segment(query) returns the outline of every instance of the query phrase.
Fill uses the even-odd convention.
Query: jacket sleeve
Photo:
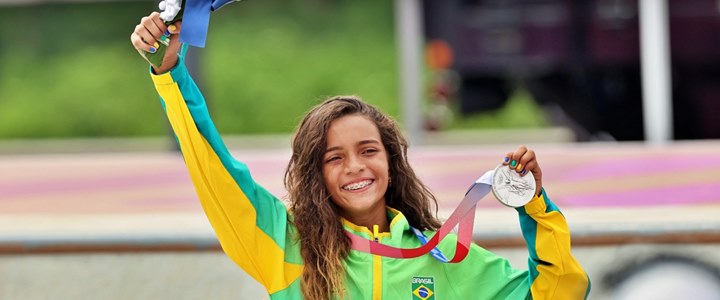
[[[518,209],[522,232],[529,251],[529,271],[530,291],[533,299],[586,299],[590,289],[590,280],[580,264],[571,254],[571,245],[569,228],[564,217],[557,207],[548,198],[543,188],[540,196],[536,196],[530,203]]]
[[[219,240],[221,247],[230,258],[264,286],[270,294],[287,287],[300,276],[302,268],[299,262],[287,262],[285,252],[288,233],[288,215],[285,205],[266,190],[254,182],[246,165],[234,159],[229,153],[209,115],[204,98],[188,72],[181,53],[177,66],[167,73],[151,76],[157,91],[162,99],[168,119],[179,143],[182,154],[202,206]]]

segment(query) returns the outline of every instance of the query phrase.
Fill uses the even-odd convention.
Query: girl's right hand
[[[543,186],[542,183],[542,172],[539,163],[538,163],[536,154],[534,150],[530,149],[523,145],[521,145],[513,152],[507,153],[503,161],[503,165],[508,165],[510,169],[514,170],[520,174],[520,176],[524,176],[529,172],[533,173],[536,185],[535,195],[539,196]]]
[[[144,52],[151,53],[155,53],[160,45],[160,40],[166,38],[171,39],[160,67],[153,65],[153,68],[156,74],[165,73],[177,64],[178,54],[181,44],[178,38],[181,25],[181,20],[169,26],[165,25],[158,12],[153,12],[149,16],[143,17],[132,33],[130,39],[132,44],[144,59],[145,57]]]

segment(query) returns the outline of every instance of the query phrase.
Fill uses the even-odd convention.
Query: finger
[[[527,150],[528,149],[524,146],[520,146],[518,149],[513,152],[510,162],[510,168],[513,169],[517,169],[520,160]]]
[[[507,152],[509,153],[506,153],[503,159],[503,165],[508,165],[510,162],[512,156],[512,152]]]
[[[535,153],[532,149],[527,149],[527,151],[519,158],[518,162],[518,166],[516,167],[516,171],[521,172],[522,172],[523,169],[527,167],[527,164],[531,161],[535,159]]]
[[[152,41],[152,36],[144,30],[144,26],[142,31],[141,29],[140,32],[134,32],[131,36],[131,41],[133,45],[137,50],[141,50],[147,52],[153,53],[156,52],[159,45],[155,45],[156,41],[152,44],[145,42],[148,40]],[[141,27],[141,25],[137,25]]]
[[[178,21],[168,26],[168,30],[170,34],[179,34],[181,30],[182,25],[182,21]]]
[[[143,28],[136,30],[136,35],[140,38],[141,42],[141,47],[135,47],[137,48],[151,53],[155,53],[159,47],[159,43],[155,39],[151,33],[142,25],[137,25]]]
[[[167,27],[164,22],[159,16],[159,13],[157,13],[157,17],[155,17],[156,12],[150,16],[153,24],[155,28],[165,36],[169,36],[171,34],[167,31]],[[155,38],[159,39],[162,37],[157,37]],[[154,31],[153,34],[155,34]]]
[[[519,172],[521,176],[525,176],[528,172],[534,172],[538,167],[539,166],[536,160],[534,159],[532,159],[524,164],[524,166],[521,170],[517,171]]]
[[[152,45],[156,39],[155,38],[153,33],[150,28],[154,28],[153,22],[150,16],[146,16],[141,19],[139,24],[135,28],[134,32],[138,34],[146,43]]]
[[[145,27],[150,34],[151,35],[150,39],[146,39],[146,42],[150,43],[152,41],[156,41],[160,40],[164,32],[164,28],[161,30],[156,23],[156,20],[160,20],[158,15],[152,14],[150,16],[144,17],[141,20],[140,24]],[[141,36],[144,38],[146,36]],[[162,23],[162,21],[159,22]]]

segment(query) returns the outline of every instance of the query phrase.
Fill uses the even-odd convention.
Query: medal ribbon
[[[443,263],[448,263],[449,261],[442,253],[437,247],[432,248],[429,253],[434,257],[434,258]],[[418,229],[411,226],[410,227],[410,228],[415,234],[423,245],[427,243],[427,238],[424,234],[423,232]]]
[[[457,263],[461,261],[467,256],[472,240],[472,234],[476,207],[478,202],[491,191],[491,187],[490,182],[481,182],[479,180],[470,187],[470,188],[459,205],[444,224],[438,229],[433,237],[426,243],[420,247],[414,248],[399,248],[381,244],[370,240],[348,231],[344,232],[351,240],[351,249],[377,255],[394,258],[413,258],[421,256],[432,251],[438,251],[435,248],[439,242],[449,234],[456,225],[459,225],[455,255],[450,261],[440,259],[437,255],[433,254],[435,258],[443,262]],[[422,238],[420,242],[424,242]]]

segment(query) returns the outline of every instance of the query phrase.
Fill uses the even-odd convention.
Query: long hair
[[[371,105],[354,96],[337,96],[328,99],[311,109],[300,123],[292,141],[292,155],[287,167],[284,178],[285,186],[289,193],[290,211],[299,236],[301,253],[304,263],[301,286],[304,299],[317,300],[325,300],[334,295],[342,298],[345,294],[344,285],[345,272],[342,262],[350,252],[350,241],[346,236],[338,214],[339,209],[332,201],[323,179],[323,157],[327,142],[327,133],[331,123],[335,120],[346,115],[359,114],[371,120],[378,128],[382,142],[388,154],[390,184],[385,194],[386,205],[395,208],[405,215],[410,225],[423,230],[437,230],[441,224],[436,218],[437,208],[436,198],[418,178],[407,161],[407,142],[398,127],[395,121]],[[434,212],[430,207],[434,204]]]

